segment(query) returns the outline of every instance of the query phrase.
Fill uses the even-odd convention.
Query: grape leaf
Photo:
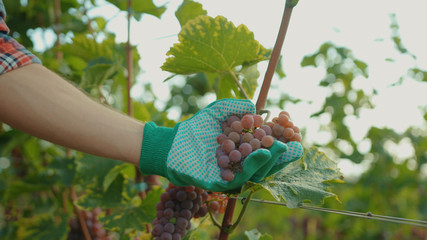
[[[71,186],[74,180],[75,175],[76,171],[76,163],[75,158],[65,158],[55,157],[51,164],[50,163],[50,168],[54,169],[58,178],[61,182],[63,184],[68,187]]]
[[[218,16],[214,18],[207,16],[200,16],[191,20],[184,26],[179,34],[179,43],[176,43],[167,53],[168,57],[161,68],[163,70],[178,74],[189,74],[201,72],[220,73],[226,73],[231,71],[235,67],[250,62],[254,64],[258,62],[266,59],[265,54],[267,51],[259,42],[254,39],[254,34],[244,25],[240,25],[236,27],[223,16]]]
[[[337,167],[337,163],[329,158],[323,153],[319,151],[315,146],[306,151],[302,159],[290,164],[281,171],[269,178],[259,183],[250,183],[245,184],[243,191],[250,189],[254,190],[261,189],[265,189],[278,201],[284,200],[289,208],[297,208],[304,202],[309,202],[314,205],[321,205],[325,198],[333,197],[339,202],[338,196],[330,191],[330,187],[332,183],[344,183],[341,179],[342,174]]]
[[[81,207],[85,209],[93,209],[97,207],[100,207],[104,209],[119,207],[123,205],[123,198],[124,178],[122,175],[118,175],[114,180],[109,186],[105,192],[102,188],[92,186],[86,189],[86,194],[78,200],[77,204]]]
[[[207,11],[203,9],[203,8],[202,4],[195,2],[191,0],[184,0],[182,4],[180,6],[175,13],[176,16],[181,26],[184,26],[188,21],[197,17],[198,16],[207,14]]]
[[[125,163],[124,164],[118,165],[112,168],[105,177],[103,183],[103,190],[106,191],[114,180],[118,177],[119,174],[122,174],[125,179],[132,179],[135,177],[135,173],[136,174],[134,165]]]
[[[148,191],[147,197],[137,206],[130,204],[123,204],[124,209],[120,209],[120,211],[115,211],[110,215],[103,217],[99,219],[104,224],[104,228],[114,230],[120,229],[120,236],[123,236],[124,231],[127,229],[135,229],[139,231],[145,230],[146,223],[150,223],[155,218],[156,214],[156,205],[159,201],[161,193],[164,191],[160,188],[156,188],[149,192]]]

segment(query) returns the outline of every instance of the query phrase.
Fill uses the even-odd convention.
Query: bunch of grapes
[[[246,114],[241,118],[235,115],[231,116],[225,121],[221,123],[221,128],[223,132],[217,136],[217,141],[219,145],[216,152],[217,162],[220,169],[221,178],[226,181],[233,181],[236,172],[242,171],[244,161],[247,156],[254,151],[260,148],[268,148],[272,146],[275,140],[276,140],[286,143],[293,141],[301,141],[300,129],[291,121],[289,113],[285,111],[281,111],[278,117],[274,117],[271,122],[264,123],[262,116],[255,114]]]
[[[96,208],[91,211],[81,211],[92,239],[97,240],[109,240],[111,239],[107,234],[106,230],[104,229],[102,224],[98,222],[97,216],[103,211],[99,208]],[[73,218],[75,217],[69,219],[68,223],[70,228],[70,232],[68,233],[67,240],[78,240],[85,239],[81,225],[77,218]]]
[[[208,193],[202,189],[193,186],[181,187],[174,186],[173,184],[170,184],[166,190],[161,196],[160,201],[156,207],[157,213],[156,218],[153,222],[152,236],[156,239],[163,240],[179,240],[183,238],[192,225],[190,221],[193,217],[195,218],[202,217],[206,215],[208,211],[207,207],[204,203],[208,198]]]

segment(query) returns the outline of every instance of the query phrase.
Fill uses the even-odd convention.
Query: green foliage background
[[[71,201],[68,196],[72,186],[81,197],[77,204],[84,209],[99,207],[109,210],[109,214],[100,218],[107,229],[117,232],[121,239],[146,239],[146,224],[154,218],[154,207],[162,190],[158,188],[149,193],[144,202],[139,199],[135,185],[136,168],[118,161],[104,159],[73,151],[68,155],[66,149],[35,138],[2,124],[0,128],[0,210],[0,239],[65,239],[68,231],[67,219],[73,214]],[[356,58],[350,49],[327,41],[313,53],[308,53],[301,61],[301,67],[310,67],[325,70],[324,78],[318,80],[320,86],[330,91],[321,108],[310,115],[314,120],[327,116],[331,120],[320,127],[335,136],[328,142],[319,146],[332,159],[349,159],[355,163],[370,162],[370,168],[357,179],[348,179],[346,183],[333,189],[342,203],[329,198],[324,202],[324,207],[427,220],[427,178],[422,171],[423,164],[427,164],[427,126],[412,126],[402,133],[386,128],[371,127],[364,139],[372,145],[368,151],[359,151],[359,143],[354,140],[345,119],[350,116],[358,118],[363,109],[376,108],[370,99],[377,93],[353,88],[352,82],[358,77],[369,78],[368,66],[364,61]],[[31,50],[33,43],[27,30],[41,28],[44,32],[53,29],[58,30],[62,39],[61,45],[36,53],[47,67],[73,82],[86,91],[95,99],[124,112],[127,108],[125,45],[116,41],[116,36],[104,28],[109,20],[101,17],[91,18],[86,14],[89,9],[97,7],[94,1],[61,0],[61,24],[55,24],[53,1],[32,0],[25,4],[21,1],[6,1],[8,16],[7,22],[11,30],[11,35]],[[233,62],[233,49],[227,49],[217,58],[209,58],[200,66],[191,65],[190,70],[184,60],[171,57],[165,63],[162,69],[183,75],[184,84],[171,84],[171,99],[162,107],[155,105],[157,98],[150,83],[143,86],[144,92],[153,96],[152,100],[144,102],[134,98],[134,116],[143,121],[153,121],[162,126],[173,126],[176,122],[166,116],[171,109],[180,109],[182,120],[198,111],[200,106],[194,100],[213,93],[219,98],[242,96],[235,84],[238,80],[252,98],[260,75],[257,69],[257,62],[267,59],[269,51],[262,46],[244,25],[235,26],[220,17],[221,23],[227,26],[236,43],[253,51]],[[427,239],[427,231],[421,228],[380,222],[269,205],[253,203],[249,205],[248,215],[230,239],[268,239],[267,233],[275,239]],[[216,16],[209,17],[201,4],[189,0],[185,0],[175,14],[184,31],[179,36],[180,42],[169,52],[175,56],[181,51],[198,51],[191,48],[199,24],[209,24]],[[144,21],[143,15],[148,14],[161,18],[168,6],[155,6],[151,0],[134,1],[132,16],[136,21]],[[416,58],[416,54],[408,52],[401,40],[398,22],[392,17],[393,40],[397,51],[401,54]],[[193,239],[212,239],[218,232],[206,219],[193,234]],[[282,108],[303,101],[292,96],[292,92],[284,92],[279,99],[269,100],[268,106]],[[406,159],[400,159],[389,147],[403,142],[409,142],[415,153]],[[414,65],[402,79],[412,78],[417,81],[427,82],[427,71]],[[132,52],[134,61],[133,68],[136,75],[142,70],[137,63],[141,56],[134,46]],[[125,12],[127,0],[108,0]],[[273,199],[269,194],[257,193],[256,198]],[[427,122],[427,105],[420,109]],[[214,51],[218,49],[206,49],[198,45],[200,52]],[[56,56],[57,51],[64,55],[59,61]],[[306,140],[305,147],[316,145]],[[240,38],[251,42],[237,43]],[[279,76],[285,77],[282,71],[278,71]],[[206,65],[218,66],[206,69]],[[399,87],[400,81],[393,87]]]

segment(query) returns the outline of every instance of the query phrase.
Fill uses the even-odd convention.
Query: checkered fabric
[[[17,68],[33,63],[41,63],[41,61],[32,53],[26,49],[14,39],[12,37],[8,36],[9,30],[5,22],[6,14],[2,0],[0,0],[0,74],[2,74]]]
[[[216,103],[202,110],[195,116],[184,122],[180,125],[168,156],[167,167],[188,176],[191,176],[199,181],[214,182],[225,182],[220,177],[220,172],[215,155],[218,145],[215,138],[221,133],[221,128],[220,123],[232,115],[237,115],[241,117],[246,113],[255,113],[254,105],[249,101],[217,101]]]

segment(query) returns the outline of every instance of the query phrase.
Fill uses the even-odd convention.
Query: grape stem
[[[215,226],[221,229],[221,225],[212,213],[210,209],[208,207],[208,212],[210,217],[212,221]]]
[[[230,232],[232,232],[238,225],[243,217],[244,214],[250,201],[252,198],[255,192],[256,191],[252,190],[251,191],[247,197],[246,196],[245,200],[242,200],[243,204],[242,210],[240,212],[238,217],[236,221],[230,228]]]
[[[236,84],[239,88],[241,92],[244,96],[246,99],[250,99],[249,95],[248,95],[244,89],[235,73],[231,70],[233,69],[229,69],[229,73],[232,77]]]

